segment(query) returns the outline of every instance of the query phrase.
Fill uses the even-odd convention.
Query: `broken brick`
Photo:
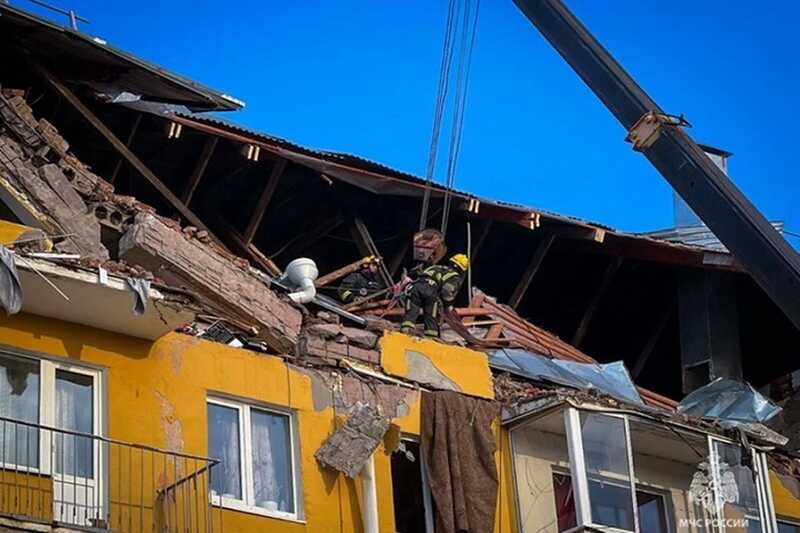
[[[276,351],[292,354],[299,335],[302,319],[301,312],[288,302],[281,299],[261,281],[211,247],[186,238],[180,229],[169,226],[161,219],[148,213],[139,213],[132,225],[119,241],[119,256],[129,263],[142,266],[170,284],[192,288],[212,307],[232,315],[245,323],[254,323],[258,326],[260,335]]]

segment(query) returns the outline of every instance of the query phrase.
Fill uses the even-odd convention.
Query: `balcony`
[[[54,428],[0,416],[0,526],[35,531],[66,530],[82,531],[216,533],[222,531],[222,509],[211,504],[211,476],[219,462],[213,459],[161,450],[146,446],[128,443],[88,434]]]

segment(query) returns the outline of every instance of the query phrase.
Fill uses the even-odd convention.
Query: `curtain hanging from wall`
[[[492,422],[501,414],[498,403],[470,397],[456,392],[440,392],[426,392],[422,393],[421,416],[421,447],[426,477],[435,506],[436,533],[484,533],[493,530],[497,498],[498,476],[494,458],[496,443],[491,427]]]

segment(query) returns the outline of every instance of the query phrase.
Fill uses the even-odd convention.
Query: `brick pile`
[[[256,325],[258,329],[257,336],[263,338],[271,348],[283,353],[293,353],[302,326],[302,312],[290,303],[280,298],[260,280],[250,274],[245,262],[241,264],[230,260],[205,244],[178,231],[150,213],[140,213],[119,242],[119,256],[128,263],[142,266],[169,284],[194,290],[198,296],[212,307],[227,315],[231,315],[242,322]]]

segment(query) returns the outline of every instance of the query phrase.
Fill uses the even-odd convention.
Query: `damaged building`
[[[426,181],[357,156],[316,150],[237,125],[226,117],[245,104],[108,45],[102,40],[0,3],[0,297],[5,313],[0,323],[0,530],[77,531],[504,533],[619,531],[653,533],[714,531],[784,533],[800,530],[800,417],[795,419],[798,329],[723,246],[688,240],[677,231],[643,235],[457,191],[445,240],[450,251],[470,250],[471,277],[438,341],[399,332],[401,309],[390,295],[344,306],[335,298],[338,282],[367,256],[382,257],[381,278],[391,287],[414,265],[413,241]],[[432,187],[431,218],[442,214],[446,190]]]

